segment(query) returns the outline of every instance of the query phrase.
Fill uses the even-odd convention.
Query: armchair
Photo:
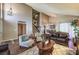
[[[30,37],[26,35],[22,35],[20,36],[19,37],[19,45],[22,47],[30,47],[34,42],[34,40],[30,38],[28,38]]]

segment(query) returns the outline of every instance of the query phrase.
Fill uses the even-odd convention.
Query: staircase
[[[39,27],[38,25],[38,27],[33,24],[33,31],[34,33],[39,32],[40,32]]]

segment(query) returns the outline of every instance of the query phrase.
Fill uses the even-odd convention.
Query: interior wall
[[[1,2],[0,4],[0,40],[2,40],[2,36],[1,29]]]
[[[2,40],[2,21],[0,17],[0,40]]]
[[[0,42],[3,38],[3,20],[1,16],[2,14],[2,4],[0,2]]]
[[[56,26],[56,30],[59,31],[59,27],[60,23],[72,23],[70,22],[74,19],[79,17],[78,16],[74,16],[64,15],[58,15],[55,17],[49,17],[49,24],[55,24]]]
[[[49,16],[43,13],[40,13],[40,25],[47,25],[49,22]]]
[[[49,23],[52,24],[53,22],[53,24],[66,22],[71,22],[72,21],[72,17],[70,16],[71,17],[64,15],[58,15],[55,17],[49,17]]]
[[[15,3],[11,4],[12,8],[13,12],[13,15],[11,16],[8,15],[7,12],[9,10],[10,6],[9,2],[8,4],[7,2],[4,6],[4,10],[5,8],[4,13],[4,40],[13,39],[17,39],[18,37],[18,21],[25,21],[27,25],[26,28],[26,34],[28,34],[28,35],[32,33],[32,8],[24,4],[20,3]]]
[[[1,6],[1,2],[0,4],[0,41],[1,41],[3,36],[1,35],[3,35],[2,28],[2,21],[1,14],[2,14],[1,11],[2,13]]]
[[[49,22],[49,16],[43,13],[40,13],[40,27],[41,25],[40,30],[41,30],[40,33],[43,33],[44,27],[45,24],[47,30]]]

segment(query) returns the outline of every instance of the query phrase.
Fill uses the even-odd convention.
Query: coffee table
[[[39,54],[42,55],[51,55],[54,48],[53,49],[53,45],[56,43],[52,40],[50,40],[48,44],[44,44],[44,46],[42,42],[41,42],[37,44],[39,50]]]

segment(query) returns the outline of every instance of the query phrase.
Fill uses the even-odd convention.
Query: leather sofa
[[[60,40],[58,41],[68,42],[69,38],[69,34],[65,32],[59,32],[53,31],[49,31],[49,32],[51,35],[51,39]]]
[[[8,44],[3,44],[1,45],[0,46],[0,55],[9,55],[10,53],[9,49]]]

